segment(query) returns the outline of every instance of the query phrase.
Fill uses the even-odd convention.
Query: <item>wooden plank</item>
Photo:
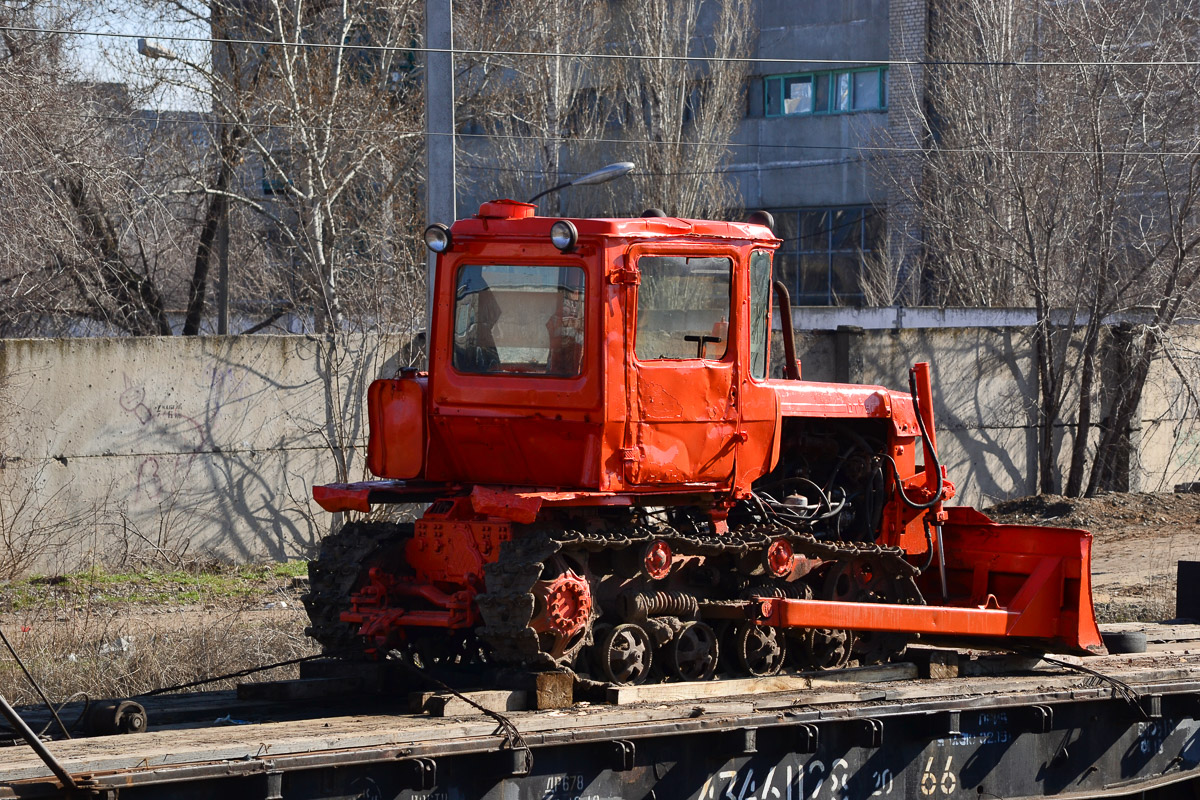
[[[780,692],[791,692],[856,683],[874,683],[914,678],[918,676],[917,666],[909,662],[798,675],[637,686],[611,686],[607,693],[608,704],[619,705],[641,702],[666,702]]]
[[[324,716],[309,705],[310,719],[293,721],[158,731],[143,735],[52,742],[53,754],[72,772],[92,772],[165,766],[219,760],[240,760],[333,749],[409,747],[412,743],[431,743],[495,736],[495,722],[476,716],[460,721],[425,716],[399,717],[377,700],[370,711]],[[747,698],[716,699],[699,703],[684,702],[654,706],[601,706],[543,713],[518,714],[512,719],[526,735],[602,727],[611,730],[622,726],[690,719],[697,715],[697,706],[704,716],[730,716],[803,710],[811,716],[852,713],[857,704],[881,700],[906,704],[937,703],[949,696],[982,706],[1021,697],[1030,702],[1044,702],[1049,693],[1078,689],[1083,675],[1065,671],[1057,674],[1045,672],[1018,678],[984,678],[888,684],[863,691],[812,691],[797,695],[766,694],[747,703]],[[1165,662],[1161,656],[1144,657],[1117,668],[1118,659],[1084,659],[1084,663],[1106,662],[1114,667],[1102,670],[1135,686],[1178,679],[1190,683],[1200,675],[1200,656],[1175,655]],[[49,771],[27,747],[6,748],[0,761],[0,782],[45,776]],[[1085,691],[1102,695],[1112,689],[1103,685]],[[207,693],[209,702],[225,693]],[[168,698],[150,698],[161,703]]]
[[[1156,643],[1181,643],[1200,642],[1200,625],[1189,623],[1160,623],[1130,622],[1128,623],[1106,623],[1099,626],[1102,633],[1141,632],[1145,633],[1149,642]]]
[[[892,681],[915,679],[919,677],[919,671],[916,665],[908,662],[895,663],[847,669],[833,670],[816,673],[812,679],[812,688],[858,683],[880,683]]]
[[[408,696],[408,709],[410,714],[424,714],[427,710],[427,703],[439,693],[429,691],[423,692],[411,692]]]
[[[942,679],[958,677],[959,652],[951,649],[920,645],[908,647],[905,653],[906,658],[917,665],[920,672],[920,677],[926,679]]]
[[[535,678],[535,709],[543,710],[567,708],[573,705],[575,676],[565,672],[548,672],[537,674]]]
[[[960,660],[958,667],[960,677],[981,677],[1010,675],[1033,671],[1039,667],[1055,667],[1044,661],[1038,655],[1002,655],[998,656],[986,656],[975,659],[964,659]]]
[[[483,712],[468,700],[490,711],[499,712],[527,710],[529,706],[528,693],[522,690],[496,690],[465,692],[460,696],[452,694],[438,694],[431,697],[424,703],[424,708],[431,716],[440,717],[477,715]]]

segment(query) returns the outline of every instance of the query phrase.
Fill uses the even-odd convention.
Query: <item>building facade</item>
[[[904,149],[920,144],[918,109],[927,29],[925,0],[848,0],[836,3],[787,0],[757,0],[756,5],[758,34],[748,89],[746,117],[737,131],[730,170],[747,209],[766,209],[774,215],[778,234],[784,241],[777,260],[777,273],[787,282],[795,303],[809,305],[879,303],[881,298],[864,290],[870,271],[890,271],[901,278],[890,282],[902,293],[906,261],[918,243],[903,182],[914,185],[919,178],[919,161]]]

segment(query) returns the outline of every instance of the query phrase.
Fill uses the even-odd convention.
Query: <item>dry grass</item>
[[[304,634],[306,616],[291,582],[295,569],[280,571],[269,568],[248,571],[223,568],[193,575],[148,571],[119,575],[85,573],[49,581],[0,584],[0,628],[51,700],[59,703],[81,691],[91,697],[129,697],[145,692],[316,653],[319,649]],[[37,697],[9,652],[0,646],[0,694],[17,704],[38,702]],[[299,668],[292,666],[257,674],[253,680],[296,677]],[[204,688],[233,688],[238,680],[227,680]]]
[[[1143,622],[1161,622],[1175,617],[1176,605],[1176,591],[1175,576],[1168,574],[1150,575],[1141,582],[1109,589],[1108,600],[1095,602],[1095,607],[1098,623]]]

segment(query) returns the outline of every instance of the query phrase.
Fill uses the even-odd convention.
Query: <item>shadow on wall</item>
[[[958,491],[958,502],[967,503],[1031,493],[1036,489],[1036,476],[1029,466],[1036,465],[1036,396],[1030,376],[1035,374],[1028,339],[1023,329],[866,330],[844,327],[834,331],[797,332],[797,351],[804,380],[877,385],[896,391],[909,391],[908,369],[916,362],[929,360],[933,370],[934,412],[941,459]],[[773,377],[782,378],[783,348],[775,336],[772,358]]]
[[[1036,360],[1029,327],[995,327],[876,330],[842,327],[832,331],[813,331],[796,337],[805,379],[877,385],[900,391],[908,389],[908,368],[917,361],[930,361],[933,372],[935,415],[941,459],[958,489],[958,502],[978,505],[1037,492],[1040,412]],[[1159,431],[1155,437],[1134,433],[1129,446],[1129,489],[1162,485],[1165,476],[1181,472],[1166,454],[1175,446],[1175,439]],[[1059,483],[1068,470],[1079,398],[1077,385],[1066,381],[1062,418],[1050,429],[1056,458],[1054,480]],[[1185,370],[1163,358],[1158,367],[1164,374],[1170,370],[1177,379],[1163,381],[1177,395],[1190,390],[1189,403],[1198,395],[1193,388],[1200,382],[1184,378]],[[1184,416],[1173,423],[1173,430],[1190,429],[1197,412],[1186,403],[1173,402],[1157,418],[1167,420],[1174,409]],[[1062,341],[1067,364],[1078,358],[1079,342],[1074,338]],[[1099,386],[1091,400],[1102,416],[1105,405],[1104,386]],[[782,369],[782,351],[776,348],[776,369]],[[1089,438],[1092,449],[1099,433],[1093,429]],[[1194,360],[1188,365],[1200,376]],[[1176,334],[1195,340],[1194,334]],[[1143,411],[1143,419],[1156,419]]]
[[[1163,356],[1155,362],[1147,380],[1142,412],[1142,425],[1134,434],[1137,444],[1134,451],[1138,458],[1136,473],[1143,479],[1139,489],[1147,491],[1169,491],[1179,484],[1200,482],[1200,337],[1179,329],[1173,329],[1163,347]]]
[[[327,338],[288,336],[0,341],[0,395],[4,415],[0,429],[0,576],[26,571],[58,571],[101,560],[113,564],[148,555],[171,559],[213,555],[227,559],[281,559],[308,554],[337,520],[311,503],[312,484],[365,478],[364,398],[369,381],[421,361],[420,345],[400,337],[354,336]],[[922,359],[932,362],[940,452],[963,503],[979,504],[1036,491],[1037,389],[1028,329],[1012,327],[865,331],[857,329],[801,332],[796,338],[805,380],[843,380],[907,390],[909,365]],[[1168,356],[1156,364],[1138,430],[1131,437],[1131,488],[1170,489],[1173,482],[1199,481],[1200,337],[1183,330],[1169,343]],[[1061,453],[1070,449],[1067,429],[1055,430]],[[782,370],[782,352],[776,336],[773,370]]]
[[[253,337],[236,338],[75,340],[69,345],[50,340],[5,342],[4,377],[13,424],[5,427],[5,454],[15,454],[18,441],[26,444],[17,469],[0,470],[0,534],[28,544],[20,554],[0,555],[0,573],[59,570],[97,561],[119,563],[149,555],[170,561],[199,556],[236,560],[295,558],[311,552],[334,520],[310,501],[313,483],[365,478],[363,402],[370,379],[393,374],[411,358],[407,344],[394,337]]]
[[[935,423],[941,460],[958,491],[956,502],[973,504],[990,499],[1032,493],[1036,483],[1036,406],[1028,376],[1033,374],[1029,344],[1020,329],[944,329],[858,332],[849,350],[861,353],[861,382],[882,384],[901,391],[909,390],[908,370],[913,363],[927,360],[932,366]]]

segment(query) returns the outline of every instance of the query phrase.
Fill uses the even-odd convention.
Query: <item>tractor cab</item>
[[[378,477],[611,492],[707,490],[745,484],[769,469],[778,409],[767,386],[771,255],[779,243],[766,225],[646,217],[626,219],[561,219],[536,216],[532,204],[500,199],[483,205],[476,216],[427,230],[427,243],[438,253],[428,374],[377,382],[370,391],[370,467]]]

